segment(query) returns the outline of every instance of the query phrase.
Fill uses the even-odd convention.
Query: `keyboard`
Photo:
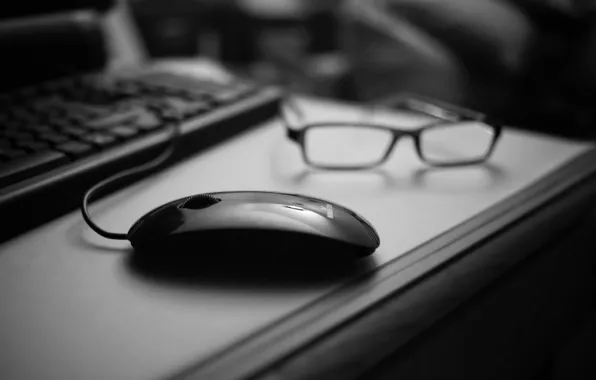
[[[0,214],[3,219],[0,230],[0,242],[78,207],[85,191],[95,183],[109,176],[148,161],[165,149],[171,138],[171,123],[180,123],[178,143],[169,163],[180,160],[242,132],[277,114],[279,103],[279,92],[272,88],[262,87],[241,79],[224,82],[214,81],[196,74],[174,72],[166,70],[139,70],[125,75],[91,74],[59,79],[0,95]]]

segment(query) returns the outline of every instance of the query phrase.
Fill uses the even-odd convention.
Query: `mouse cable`
[[[175,118],[169,125],[172,131],[168,139],[166,149],[156,157],[150,161],[143,164],[123,171],[115,174],[97,183],[87,190],[83,197],[81,205],[81,210],[83,218],[92,230],[101,236],[109,239],[120,240],[127,240],[129,236],[125,233],[116,233],[107,231],[103,229],[92,220],[88,211],[88,203],[93,199],[97,192],[104,191],[108,188],[134,176],[145,174],[157,168],[167,161],[172,155],[175,150],[180,134],[180,118]]]

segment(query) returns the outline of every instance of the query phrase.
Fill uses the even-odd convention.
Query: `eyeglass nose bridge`
[[[416,151],[420,156],[420,144],[419,140],[420,131],[416,130],[409,131],[403,130],[392,130],[392,139],[383,157],[380,162],[384,162],[388,159],[395,149],[396,144],[405,137],[406,138],[412,138]]]

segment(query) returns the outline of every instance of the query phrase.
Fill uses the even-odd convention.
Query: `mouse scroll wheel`
[[[186,199],[183,203],[178,206],[179,208],[188,209],[193,209],[193,210],[206,208],[218,203],[222,200],[207,194],[200,194]]]

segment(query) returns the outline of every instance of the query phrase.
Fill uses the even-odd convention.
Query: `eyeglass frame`
[[[411,94],[404,94],[388,98],[377,103],[368,105],[369,111],[373,111],[376,109],[413,111],[423,115],[431,116],[441,120],[419,126],[414,129],[397,129],[393,126],[377,123],[356,122],[346,121],[305,123],[300,129],[291,128],[291,124],[287,119],[285,112],[281,112],[283,121],[287,130],[287,137],[300,146],[303,159],[306,164],[314,168],[329,170],[365,170],[379,166],[386,162],[393,151],[397,142],[404,137],[411,137],[414,142],[416,152],[421,161],[432,167],[442,168],[477,165],[487,161],[491,156],[502,133],[503,124],[494,119],[490,118],[485,114],[473,110]],[[355,165],[324,165],[315,163],[310,160],[306,151],[305,137],[308,131],[314,128],[337,127],[337,126],[356,127],[363,127],[391,132],[392,139],[386,150],[385,154],[377,161],[369,164]],[[421,137],[422,133],[432,128],[443,127],[456,124],[465,121],[478,121],[493,129],[492,140],[485,154],[481,158],[452,162],[437,162],[426,158],[422,150]],[[303,112],[288,96],[283,99],[282,108],[289,105],[299,117],[304,118]]]

